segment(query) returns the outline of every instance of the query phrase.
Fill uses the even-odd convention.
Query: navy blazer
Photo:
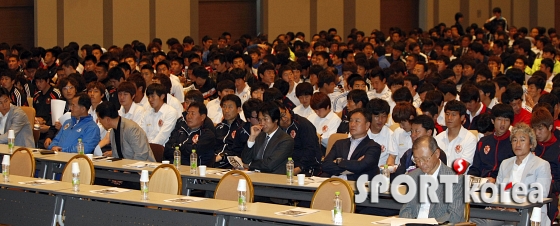
[[[339,140],[335,142],[331,150],[325,158],[322,167],[323,172],[325,176],[339,175],[346,170],[347,170],[353,173],[346,176],[348,180],[356,180],[363,174],[368,174],[368,180],[371,180],[375,175],[379,174],[379,169],[378,164],[381,152],[381,148],[380,145],[367,136],[357,145],[349,161],[348,156],[350,149],[351,141],[350,143],[350,138]],[[338,158],[342,158],[342,161],[338,164],[332,162]],[[360,161],[357,160],[364,155],[364,158]]]

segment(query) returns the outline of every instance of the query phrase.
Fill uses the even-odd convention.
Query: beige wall
[[[184,36],[191,33],[190,21],[190,17],[188,13],[191,9],[191,1],[162,0],[156,0],[155,14],[155,20],[156,24],[155,29],[155,33],[156,37],[166,37],[168,38],[173,37],[177,38],[181,41]],[[170,24],[175,26],[165,26]]]
[[[310,16],[310,0],[286,0],[280,1],[272,0],[268,0],[268,15],[262,15],[267,18],[268,24],[264,27],[268,27],[268,31],[263,31],[269,35],[269,42],[275,39],[277,35],[284,34],[289,31],[298,32],[300,31],[306,33],[306,39],[311,39]],[[297,5],[299,7],[293,7]]]
[[[538,17],[537,22],[538,26],[542,26],[547,28],[554,27],[555,17],[555,11],[554,13],[555,5],[555,1],[553,0],[539,0],[538,11]]]
[[[149,31],[149,0],[115,0],[113,3],[113,44],[120,46],[129,43],[134,40],[139,40],[145,43],[150,42]]]
[[[44,47],[49,48],[57,45],[57,28],[58,30],[57,21],[57,0],[35,0],[35,45]]]
[[[356,25],[355,27],[359,30],[363,31],[368,37],[373,29],[380,29],[381,18],[380,15],[381,15],[380,8],[381,4],[381,0],[356,0],[356,12],[355,17]],[[345,37],[349,31],[346,33],[342,33]]]
[[[317,33],[322,30],[327,30],[330,28],[336,28],[339,34],[345,34],[343,25],[344,21],[344,14],[343,10],[344,8],[344,4],[343,0],[317,0],[317,31],[310,31],[313,33]]]
[[[457,12],[460,12],[460,1],[454,0],[439,0],[438,10],[439,20],[440,21],[434,21],[435,25],[436,25],[443,22],[444,23],[448,26],[455,24],[455,20],[454,17]]]
[[[469,20],[462,24],[465,29],[467,25],[468,26],[473,23],[477,23],[479,26],[485,23],[488,18],[490,18],[490,13],[492,9],[491,10],[489,6],[490,4],[490,0],[469,0],[469,16],[468,14]]]
[[[512,0],[513,2],[513,8],[512,12],[513,16],[511,15],[507,15],[503,13],[501,14],[508,20],[508,24],[510,24],[517,27],[517,28],[522,27],[529,27],[530,25],[530,16],[529,12],[530,6],[530,1],[524,0]],[[512,20],[509,19],[512,18]]]
[[[102,24],[103,18],[103,0],[73,0],[71,1],[64,1],[64,37],[63,42],[65,45],[72,41],[80,40],[79,44],[90,43],[100,43],[103,39],[103,28]]]

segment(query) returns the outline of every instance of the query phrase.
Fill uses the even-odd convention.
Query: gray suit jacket
[[[123,156],[119,156],[117,150],[117,146],[115,139],[115,133],[111,131],[110,139],[111,137],[111,145],[112,153],[113,157],[129,159],[144,161],[155,161],[153,153],[149,145],[148,140],[146,134],[140,126],[133,121],[122,117],[120,117],[120,141],[121,149]]]
[[[266,135],[265,131],[260,133],[255,140],[255,143],[250,149],[246,144],[241,156],[243,163],[248,164],[250,163],[249,170],[259,170],[265,173],[286,174],[286,165],[288,158],[292,156],[294,147],[294,139],[280,128],[274,134],[270,139],[265,149],[263,159],[256,159],[259,148],[265,143]]]
[[[453,184],[453,203],[445,203],[444,198],[444,184],[440,183],[436,191],[439,203],[431,203],[428,218],[434,218],[439,222],[443,222],[447,221],[450,223],[455,223],[464,222],[464,210],[465,206],[464,199],[464,180],[463,175],[459,175],[459,183]],[[420,206],[419,195],[417,192],[415,197],[409,202],[402,206],[399,216],[403,218],[417,218]],[[440,161],[440,166],[439,175],[456,175],[456,173],[450,168]],[[415,181],[418,188],[419,188],[419,176],[425,174],[418,168],[409,174]]]
[[[0,135],[0,143],[4,144],[8,144],[8,130],[14,130],[15,138],[15,145],[18,146],[26,147],[30,148],[35,147],[33,133],[31,125],[27,116],[25,112],[21,108],[17,106],[11,105],[10,109],[8,113],[6,123],[4,129],[4,134]]]
[[[540,183],[544,189],[543,193],[545,197],[549,194],[552,178],[550,166],[549,162],[540,158],[536,156],[531,152],[526,158],[528,158],[527,162],[522,174],[521,178],[521,182],[528,186],[532,183]],[[501,163],[497,178],[496,179],[496,184],[504,183],[506,184],[512,181],[511,176],[514,164],[515,164],[516,156],[506,159]],[[541,209],[541,225],[550,225],[550,220],[548,217],[546,204]]]

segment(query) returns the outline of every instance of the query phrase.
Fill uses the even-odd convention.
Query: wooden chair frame
[[[170,168],[168,169],[174,171],[175,174],[177,179],[178,184],[177,195],[181,195],[182,193],[182,180],[180,172],[171,164],[162,164],[157,167],[156,167],[150,176],[150,182],[151,180],[153,175],[159,170],[165,168]]]
[[[25,155],[23,152],[24,151],[26,151],[29,156],[31,160],[32,169],[31,170],[31,175],[28,176],[33,177],[36,167],[36,162],[34,157],[32,153],[32,151],[25,147],[21,147],[19,148],[13,152],[12,156],[16,154],[16,153],[20,153],[20,152]]]
[[[318,191],[320,191],[323,186],[325,186],[330,183],[335,182],[343,184],[345,186],[349,193],[349,195],[352,199],[350,200],[352,203],[350,212],[353,213],[355,212],[355,206],[356,206],[353,198],[355,197],[354,192],[353,190],[347,181],[344,180],[339,178],[330,178],[321,183],[321,184],[317,189],[313,195],[310,206],[311,209],[313,209],[314,202],[317,197]]]
[[[238,174],[242,176],[246,181],[248,185],[248,189],[251,195],[249,197],[248,196],[246,201],[250,203],[252,203],[254,200],[254,190],[252,182],[249,176],[245,173],[241,171],[237,170],[232,170],[224,175],[216,187],[215,191],[217,191],[220,186],[222,183],[223,179],[234,174]],[[216,199],[216,196],[217,192],[214,192],[214,199]]]
[[[95,172],[94,168],[93,163],[89,158],[88,156],[79,154],[69,159],[62,172],[63,175],[65,171],[66,172],[67,167],[71,167],[71,164],[73,160],[82,158],[87,160],[86,161],[88,162],[91,172],[91,180],[89,183],[90,185],[93,184],[93,183],[95,179]],[[61,179],[63,177],[62,175]]]

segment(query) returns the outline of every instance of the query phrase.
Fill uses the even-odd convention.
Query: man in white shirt
[[[294,113],[303,117],[308,118],[313,112],[312,107],[311,109],[310,104],[311,98],[313,94],[313,87],[310,83],[306,82],[303,82],[298,85],[295,90],[296,94],[297,97],[300,103],[300,105],[296,106],[293,110]]]
[[[184,98],[183,87],[180,82],[178,78],[175,78],[171,79],[172,86],[171,91],[170,93],[180,101],[180,103],[184,102]],[[165,61],[158,62],[156,65],[156,70],[158,74],[160,73],[166,75],[167,77],[171,77],[170,64],[168,61],[164,60]]]
[[[155,83],[161,84],[165,87],[167,92],[166,97],[166,104],[172,107],[180,114],[184,111],[183,106],[179,100],[174,96],[170,94],[172,87],[172,83],[170,78],[162,74],[157,74],[154,78],[152,82]]]
[[[289,88],[288,92],[286,95],[287,99],[288,98],[293,102],[295,106],[299,106],[300,105],[300,101],[299,100],[296,96],[296,88],[298,84],[298,83],[295,82],[295,77],[294,79],[293,71],[291,67],[287,65],[284,66],[280,67],[278,73],[281,77],[281,79],[285,81],[289,84]]]
[[[411,129],[411,122],[417,115],[416,109],[409,103],[402,102],[397,104],[393,109],[392,116],[393,120],[397,123],[399,123],[400,127],[394,130],[391,138],[392,142],[389,151],[389,155],[386,163],[390,166],[398,164],[400,159],[403,155],[408,149],[412,148]]]
[[[331,104],[331,106],[334,106],[336,97],[340,95],[340,93],[334,91],[337,82],[338,76],[334,75],[331,71],[327,70],[324,70],[319,73],[318,79],[318,83],[319,91],[325,94],[329,97]]]
[[[331,103],[329,97],[325,94],[321,92],[316,92],[318,93],[314,93],[311,99],[311,107],[315,113],[309,116],[308,119],[315,127],[317,131],[317,133],[321,135],[321,141],[323,153],[325,153],[328,142],[329,137],[336,132],[341,120],[335,113],[331,111]]]
[[[151,108],[144,113],[144,119],[142,122],[141,127],[145,131],[149,141],[149,143],[153,143],[163,145],[167,142],[174,127],[176,122],[180,115],[175,109],[165,103],[167,93],[164,85],[154,83],[147,87],[146,94],[148,98]]]
[[[237,95],[241,100],[242,104],[250,98],[250,87],[245,80],[246,75],[246,71],[242,70],[244,69],[235,68],[230,71],[230,74],[234,77],[235,81],[235,95]]]
[[[382,71],[374,70],[370,75],[369,79],[370,79],[371,84],[372,88],[368,93],[368,97],[371,99],[375,98],[379,98],[388,102],[392,101],[391,97],[392,93],[388,86],[386,84],[386,78],[383,72]]]
[[[469,166],[472,164],[475,152],[477,142],[477,138],[470,132],[462,126],[462,123],[465,119],[467,108],[461,101],[453,100],[446,104],[444,108],[445,112],[445,120],[447,128],[445,131],[436,136],[436,138],[438,145],[447,155],[447,164],[450,168],[455,160],[461,158],[468,162]]]
[[[119,116],[134,121],[136,124],[141,125],[144,114],[145,109],[141,106],[133,102],[134,97],[135,99],[136,89],[135,85],[131,82],[127,82],[123,82],[119,85],[118,89],[118,96],[121,107],[118,112]]]
[[[416,91],[418,87],[419,83],[419,78],[415,75],[409,75],[405,77],[404,78],[404,86],[408,88],[409,89],[411,94],[413,97],[413,106],[416,108],[418,108],[422,102],[420,97],[418,93]]]
[[[227,80],[220,81],[217,85],[218,98],[215,99],[207,103],[208,112],[208,116],[213,122],[215,124],[221,123],[223,118],[222,110],[220,105],[221,101],[221,98],[224,97],[229,94],[235,94],[235,84],[230,80],[225,79]]]
[[[376,142],[381,146],[381,154],[379,159],[378,166],[384,166],[387,162],[389,155],[389,150],[393,149],[393,144],[392,140],[393,132],[390,128],[385,125],[388,119],[390,108],[389,104],[384,100],[377,98],[371,100],[367,103],[366,108],[372,115],[371,125],[368,132],[368,136]]]

